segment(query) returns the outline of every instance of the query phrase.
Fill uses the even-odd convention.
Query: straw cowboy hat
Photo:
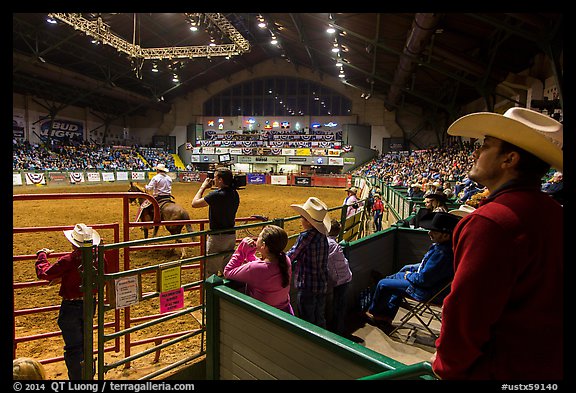
[[[78,223],[80,224],[76,224],[73,230],[67,230],[63,231],[67,239],[74,245],[78,247],[81,247],[86,244],[90,244],[94,246],[99,245],[101,240],[100,236],[97,231],[90,227],[89,227],[82,223]]]
[[[156,171],[169,172],[169,171],[165,166],[165,164],[160,164],[156,165],[155,169]]]
[[[331,220],[328,211],[327,205],[319,199],[315,197],[309,197],[307,201],[303,204],[291,204],[291,207],[295,210],[316,228],[320,232],[326,235],[330,231],[331,225]]]
[[[357,194],[358,190],[358,188],[356,187],[351,187],[347,189],[346,188],[346,192],[351,192],[349,193]]]
[[[544,114],[520,107],[515,107],[507,110],[503,115],[487,112],[482,112],[465,115],[454,122],[448,129],[448,134],[474,138],[482,138],[486,136],[494,137],[505,141],[523,149],[549,164],[554,168],[563,171],[563,124]]]
[[[455,215],[462,217],[464,217],[476,210],[475,208],[469,205],[465,204],[462,204],[458,209],[450,210],[449,213]]]

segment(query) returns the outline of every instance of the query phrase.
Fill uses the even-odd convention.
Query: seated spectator
[[[423,198],[424,196],[424,191],[422,191],[422,185],[419,183],[413,183],[407,193],[408,197],[413,198]]]
[[[290,300],[291,262],[284,251],[288,241],[287,233],[283,228],[273,225],[268,225],[263,228],[256,241],[248,236],[240,242],[236,250],[225,267],[223,273],[225,278],[236,281],[246,283],[246,294],[254,298],[293,315],[294,313]],[[255,255],[256,250],[261,254],[262,260]]]
[[[420,263],[406,265],[398,272],[381,279],[377,284],[372,301],[365,315],[369,321],[378,325],[385,332],[389,332],[393,329],[392,322],[396,315],[403,297],[408,296],[419,301],[424,301],[437,292],[453,278],[454,274],[453,266],[452,233],[460,217],[449,213],[441,212],[433,212],[423,217],[420,221],[420,226],[429,230],[428,234],[433,243]]]
[[[434,212],[448,212],[447,204],[447,198],[445,194],[441,193],[433,193],[425,196],[424,198],[425,206],[429,211]]]
[[[542,185],[541,190],[556,199],[559,203],[563,204],[563,172],[555,172],[552,176],[547,182]]]

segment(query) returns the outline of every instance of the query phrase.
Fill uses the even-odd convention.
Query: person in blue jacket
[[[442,212],[432,212],[422,217],[420,221],[420,227],[428,229],[432,244],[420,263],[406,265],[398,272],[381,279],[377,285],[370,305],[366,313],[368,320],[376,324],[386,332],[393,329],[392,323],[398,310],[403,297],[408,296],[419,301],[425,301],[444,287],[454,276],[453,264],[452,233],[460,217],[450,213]]]

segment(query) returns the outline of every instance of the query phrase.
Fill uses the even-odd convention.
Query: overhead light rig
[[[184,58],[209,58],[219,56],[223,57],[239,55],[250,51],[250,44],[221,13],[207,13],[203,14],[229,38],[232,44],[193,46],[156,48],[144,48],[139,45],[133,44],[113,33],[108,25],[98,16],[94,21],[86,19],[79,13],[49,13],[48,16],[63,22],[102,43],[110,46],[132,58],[143,60],[158,60]],[[183,14],[187,17],[200,15],[199,14]]]

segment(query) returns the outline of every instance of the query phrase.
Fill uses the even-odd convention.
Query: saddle
[[[175,203],[173,200],[174,196],[165,196],[157,198],[158,205],[159,203],[160,211],[161,211],[166,204],[171,203]],[[141,210],[148,209],[146,208],[151,208],[152,204],[149,200],[145,200],[141,205]]]

